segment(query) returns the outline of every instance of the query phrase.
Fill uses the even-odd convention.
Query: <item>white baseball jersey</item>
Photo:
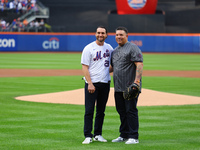
[[[83,50],[81,60],[81,64],[83,64],[89,66],[89,71],[92,82],[93,83],[101,82],[106,83],[111,80],[109,72],[110,61],[111,59],[111,54],[113,50],[112,46],[111,45],[104,42],[104,45],[102,46],[97,45],[95,41],[86,46]],[[86,82],[87,83],[86,79],[84,78]]]

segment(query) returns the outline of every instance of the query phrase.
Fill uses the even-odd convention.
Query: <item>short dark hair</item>
[[[105,29],[107,35],[108,32],[107,28],[105,26],[101,25],[96,28],[101,28]]]
[[[128,29],[126,27],[120,26],[116,28],[116,32],[117,30],[121,30],[125,31],[126,34],[128,34]]]

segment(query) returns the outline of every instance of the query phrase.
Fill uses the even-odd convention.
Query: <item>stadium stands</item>
[[[200,33],[200,27],[199,29],[200,23],[200,6],[198,3],[199,0],[159,0],[158,3],[157,9],[164,10],[165,12],[165,32],[168,33]]]
[[[52,27],[54,31],[69,32],[93,32],[97,25],[101,24],[107,26],[112,33],[116,25],[124,24],[129,26],[131,32],[138,32],[142,33],[146,32],[153,33],[195,33],[200,32],[200,7],[198,4],[199,0],[158,0],[157,10],[157,14],[148,16],[142,15],[122,16],[116,14],[116,7],[115,0],[79,0],[44,0],[40,0],[44,5],[50,8],[50,14],[49,23]],[[148,25],[144,25],[145,22]],[[117,21],[118,22],[112,22]]]
[[[0,20],[1,18],[0,25],[0,31],[8,32],[11,31],[16,31],[20,32],[25,31],[30,32],[28,31],[39,32],[37,31],[46,32],[47,30],[47,28],[45,26],[44,19],[50,18],[49,17],[49,11],[40,1],[32,0],[4,0],[0,0],[1,7]],[[34,24],[30,24],[33,23],[34,21]]]
[[[33,11],[27,14],[22,16],[18,13],[12,13],[9,11],[5,11],[5,10],[0,13],[0,19],[10,23],[11,24],[13,20],[19,18],[23,22],[26,18],[28,24],[33,21],[39,21],[43,18],[49,29],[51,24],[51,30],[48,31],[60,32],[94,32],[97,25],[103,25],[107,26],[110,32],[114,32],[114,29],[119,25],[123,25],[128,27],[130,32],[149,33],[200,33],[200,0],[158,0],[157,9],[156,14],[150,15],[118,15],[116,12],[117,8],[116,7],[115,0],[74,0],[37,0],[37,7],[38,9],[37,14]],[[47,32],[48,30],[39,30],[36,28],[29,27],[24,30],[28,32],[33,31],[43,31]]]

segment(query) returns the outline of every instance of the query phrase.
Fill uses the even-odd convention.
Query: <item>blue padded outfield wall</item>
[[[81,52],[86,45],[96,39],[94,33],[12,33],[0,32],[0,52],[19,52],[38,51],[51,52],[49,51],[58,52]],[[130,41],[134,43],[139,46],[142,52],[165,52],[196,53],[200,53],[200,34],[134,34],[130,33],[128,39]],[[111,44],[114,48],[118,45],[115,40],[115,33],[110,33],[105,41]]]

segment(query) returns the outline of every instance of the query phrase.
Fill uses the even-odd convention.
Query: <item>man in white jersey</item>
[[[85,140],[81,143],[84,144],[88,144],[92,142],[92,137],[94,137],[94,141],[107,142],[102,136],[102,130],[104,118],[105,114],[104,114],[109,93],[110,89],[110,80],[111,80],[109,72],[110,60],[113,49],[111,45],[106,43],[105,40],[107,37],[107,29],[103,26],[99,26],[98,28],[97,26],[95,37],[96,35],[96,41],[93,42],[87,45],[83,50],[81,59],[82,69],[84,75],[85,85],[85,104],[84,127],[84,132]],[[95,104],[96,101],[96,112],[94,128],[94,134],[90,133],[92,132],[93,124],[93,119]]]

